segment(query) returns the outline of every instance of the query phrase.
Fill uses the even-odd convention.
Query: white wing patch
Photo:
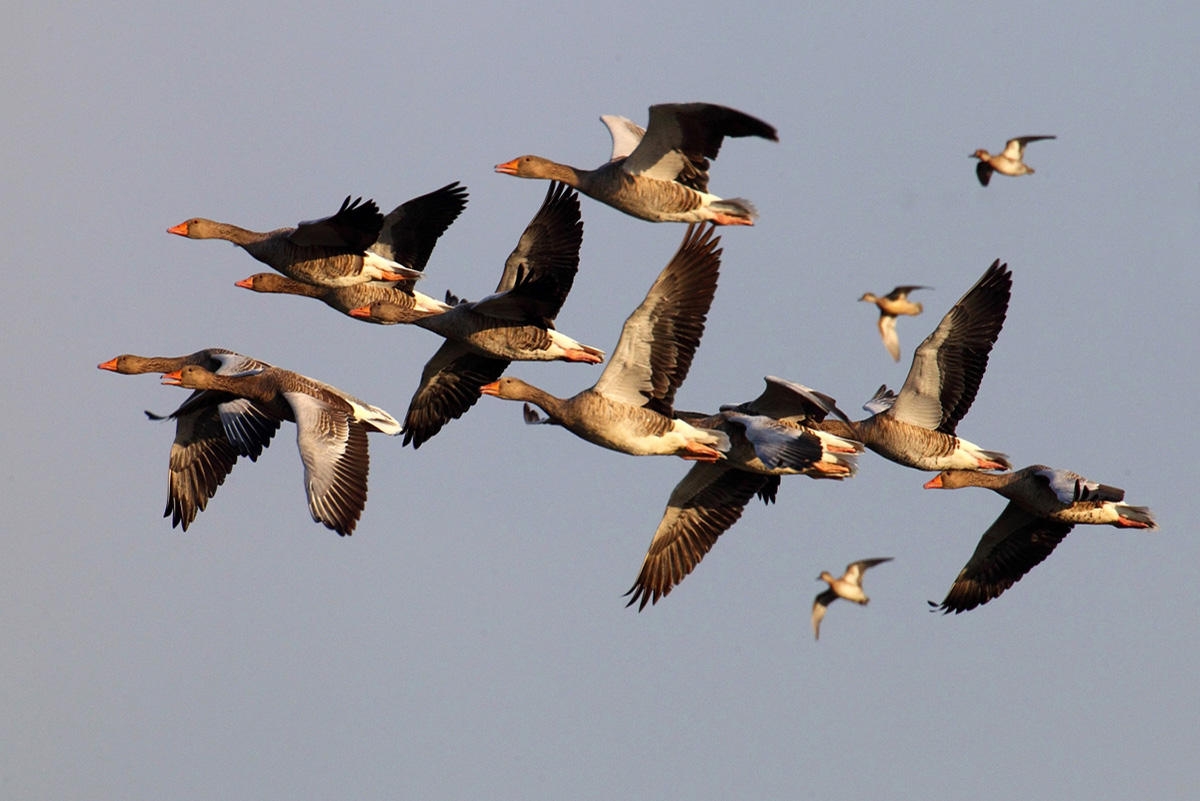
[[[612,138],[613,145],[610,160],[614,161],[626,157],[632,153],[641,142],[645,134],[645,129],[629,119],[618,115],[601,115],[600,119],[607,127]]]

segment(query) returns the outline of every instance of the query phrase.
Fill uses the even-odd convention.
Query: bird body
[[[374,281],[349,285],[333,286],[307,283],[276,273],[256,273],[234,284],[258,293],[285,294],[314,298],[345,314],[374,323],[389,324],[400,322],[414,322],[427,316],[440,314],[450,309],[450,305],[412,289],[412,281],[388,283]],[[352,311],[374,303],[387,303],[392,310],[390,320],[381,320],[368,316],[352,315]]]
[[[981,537],[974,552],[955,580],[942,603],[930,605],[946,613],[967,611],[996,598],[1047,557],[1077,524],[1105,524],[1122,528],[1155,529],[1157,525],[1149,508],[1124,504],[1124,490],[1089,480],[1073,472],[1036,464],[1010,473],[992,474],[955,470],[943,471],[924,485],[928,489],[955,489],[966,486],[977,486],[991,489],[1009,500],[1008,505]]]
[[[274,412],[248,399],[198,390],[177,409],[165,417],[147,411],[146,415],[153,420],[172,419],[177,428],[168,459],[168,498],[163,516],[172,518],[172,525],[186,531],[232,470],[239,456],[246,456],[254,462],[269,443],[280,425]],[[198,365],[221,375],[233,375],[269,367],[265,362],[222,348],[209,348],[182,356],[169,357],[123,354],[98,365],[102,369],[124,374],[166,373],[190,365]]]
[[[508,400],[516,400],[534,404],[546,413],[547,419],[543,421],[561,426],[577,436],[602,447],[636,456],[659,455],[676,455],[686,459],[717,461],[729,447],[728,437],[716,431],[698,428],[685,421],[644,406],[616,403],[593,388],[586,389],[568,398],[559,398],[519,379],[507,376],[482,387],[482,393]]]
[[[252,400],[276,419],[294,422],[297,427],[297,442],[304,467],[306,491],[312,518],[343,536],[352,534],[365,505],[369,464],[367,433],[373,431],[393,435],[400,433],[400,423],[387,412],[320,381],[278,367],[267,367],[234,375],[220,375],[197,365],[188,365],[164,375],[163,384],[227,394]]]
[[[637,309],[627,318],[617,345],[597,384],[569,398],[559,398],[516,378],[504,377],[479,387],[483,394],[536,404],[556,423],[594,444],[634,455],[677,455],[687,459],[718,461],[730,443],[722,432],[700,429],[674,416],[674,393],[686,376],[703,332],[706,316],[716,290],[721,251],[712,226],[690,226],[678,250],[660,274]]]
[[[467,189],[454,182],[431,192],[406,201],[384,216],[374,242],[366,248],[368,258],[378,257],[404,266],[405,279],[393,282],[319,283],[276,273],[259,273],[237,282],[237,286],[261,293],[289,294],[315,298],[343,313],[377,302],[386,302],[398,308],[389,322],[409,322],[450,309],[450,304],[444,303],[415,290],[415,282],[420,279],[438,240],[467,205]],[[364,223],[364,230],[374,230],[374,226]],[[367,239],[365,235],[353,244],[360,244]],[[367,317],[367,322],[383,322]]]
[[[352,316],[383,324],[407,322],[462,344],[478,355],[511,361],[574,361],[597,363],[603,362],[604,351],[584,344],[540,322],[532,323],[520,314],[507,314],[503,309],[510,299],[500,293],[475,301],[462,301],[453,306],[445,306],[443,311],[415,316],[406,308],[386,300],[379,301],[351,310]]]
[[[594,170],[581,169],[534,155],[522,156],[496,166],[496,171],[518,177],[557,180],[578,189],[582,193],[630,215],[654,222],[714,223],[720,225],[752,225],[757,211],[744,199],[724,199],[708,192],[708,168],[725,137],[756,136],[777,141],[776,129],[762,121],[734,109],[707,103],[651,105],[648,127],[644,130],[625,118],[607,114],[601,117],[613,138],[612,159]]]
[[[896,317],[902,315],[917,316],[923,311],[922,303],[910,301],[907,296],[910,292],[928,287],[913,285],[896,287],[885,296],[878,296],[869,292],[865,293],[859,298],[859,302],[869,302],[875,304],[879,310],[878,327],[883,344],[895,361],[900,360],[900,348],[898,336],[896,332]]]
[[[868,605],[869,599],[862,587],[862,579],[866,570],[879,564],[892,560],[892,557],[885,557],[860,560],[847,565],[844,574],[837,578],[827,571],[821,572],[817,579],[828,583],[830,588],[815,596],[812,609],[811,620],[815,639],[819,639],[820,625],[830,604],[840,598],[862,605]]]
[[[1009,176],[1032,174],[1036,171],[1022,160],[1025,146],[1029,142],[1057,138],[1053,135],[1019,136],[1008,140],[1004,150],[998,154],[990,154],[986,149],[978,149],[970,156],[980,160],[976,167],[977,177],[981,185],[987,187],[993,172]]]
[[[253,257],[289,277],[312,284],[343,286],[375,280],[395,281],[414,280],[420,276],[420,271],[411,269],[369,250],[379,237],[384,219],[374,201],[362,202],[361,198],[352,202],[348,196],[338,212],[328,217],[266,232],[256,232],[231,224],[198,217],[190,219],[169,228],[166,232],[192,239],[221,239],[239,246]]]

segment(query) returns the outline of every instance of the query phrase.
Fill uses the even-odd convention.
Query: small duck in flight
[[[1004,175],[1017,176],[1035,173],[1034,169],[1023,162],[1024,147],[1030,142],[1057,138],[1053,135],[1020,136],[1007,141],[1003,152],[993,155],[984,149],[977,149],[970,157],[980,159],[975,169],[980,185],[987,186],[994,171]]]
[[[812,623],[815,639],[819,639],[819,628],[828,606],[839,597],[863,605],[868,604],[869,600],[862,588],[862,578],[866,570],[876,565],[892,560],[892,557],[859,560],[847,565],[844,573],[840,578],[836,578],[827,571],[822,571],[817,579],[829,583],[830,588],[816,595],[812,609]]]
[[[908,293],[921,289],[929,289],[929,287],[913,285],[896,286],[888,295],[880,297],[870,292],[865,293],[859,298],[860,302],[874,303],[880,310],[878,326],[884,346],[895,361],[900,361],[900,348],[898,336],[895,329],[897,316],[902,315],[917,316],[924,310],[921,303],[908,301]]]

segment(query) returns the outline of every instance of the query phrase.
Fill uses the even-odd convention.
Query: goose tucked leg
[[[996,470],[1001,471],[1008,470],[1011,466],[1007,463],[984,458],[977,458],[979,469],[984,470]]]
[[[594,364],[603,363],[603,357],[593,352],[580,349],[568,349],[564,351],[563,361],[580,362]]]
[[[750,226],[754,225],[754,221],[749,218],[718,212],[712,216],[711,220],[714,224],[719,225],[733,226],[738,225]]]
[[[853,474],[853,467],[842,462],[827,462],[823,460],[818,460],[811,465],[809,469],[814,472],[829,476],[846,476]]]
[[[379,270],[380,280],[387,281],[403,281],[408,280],[409,277],[405,275],[387,270],[383,270]]]
[[[723,454],[713,447],[694,441],[689,441],[684,447],[683,451],[677,454],[684,460],[692,460],[702,462],[714,463],[724,458]]]

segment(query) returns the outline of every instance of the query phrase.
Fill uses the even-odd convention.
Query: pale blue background
[[[1197,253],[1200,212],[1200,17],[1193,3],[1142,3],[1118,13],[1087,3],[865,5],[784,11],[709,2],[656,10],[628,1],[569,11],[452,2],[355,8],[260,4],[23,5],[0,33],[4,117],[3,476],[4,559],[0,560],[0,796],[15,799],[413,798],[442,799],[784,798],[1189,799],[1200,782],[1195,434]],[[754,506],[673,595],[640,615],[622,606],[670,490],[688,467],[677,459],[633,459],[521,421],[520,406],[488,398],[417,452],[374,435],[369,503],[355,536],[345,540],[310,522],[290,425],[257,464],[242,463],[186,535],[161,518],[171,426],[147,422],[140,410],[170,411],[184,393],[94,368],[119,352],[174,355],[220,344],[322,379],[401,415],[437,338],[419,329],[368,327],[305,299],[257,296],[232,286],[260,266],[229,245],[168,237],[165,228],[196,214],[265,229],[331,213],[346,194],[374,196],[385,209],[456,179],[470,187],[470,205],[433,253],[424,291],[487,294],[546,186],[493,174],[492,165],[530,151],[590,168],[609,154],[601,112],[644,120],[650,103],[699,100],[729,104],[776,124],[781,141],[728,140],[711,173],[715,193],[752,198],[762,213],[756,229],[725,230],[722,283],[679,406],[703,411],[756,396],[767,373],[826,390],[854,412],[881,382],[901,383],[911,349],[996,256],[1015,272],[1013,304],[977,400],[959,433],[982,445],[1118,485],[1158,514],[1158,533],[1082,527],[999,601],[957,618],[929,614],[1004,502],[987,491],[922,492],[926,476],[868,455],[853,482],[784,481],[777,507]],[[585,199],[582,269],[558,322],[566,333],[607,350],[685,229],[644,223]],[[807,622],[818,571],[873,555],[896,557],[867,576],[871,607],[833,606],[817,644]],[[899,321],[905,362],[890,362],[859,293],[927,283],[925,316]],[[1027,149],[1036,176],[977,185],[968,152],[1023,134],[1058,134]],[[596,367],[518,364],[509,371],[566,395],[594,382]]]

